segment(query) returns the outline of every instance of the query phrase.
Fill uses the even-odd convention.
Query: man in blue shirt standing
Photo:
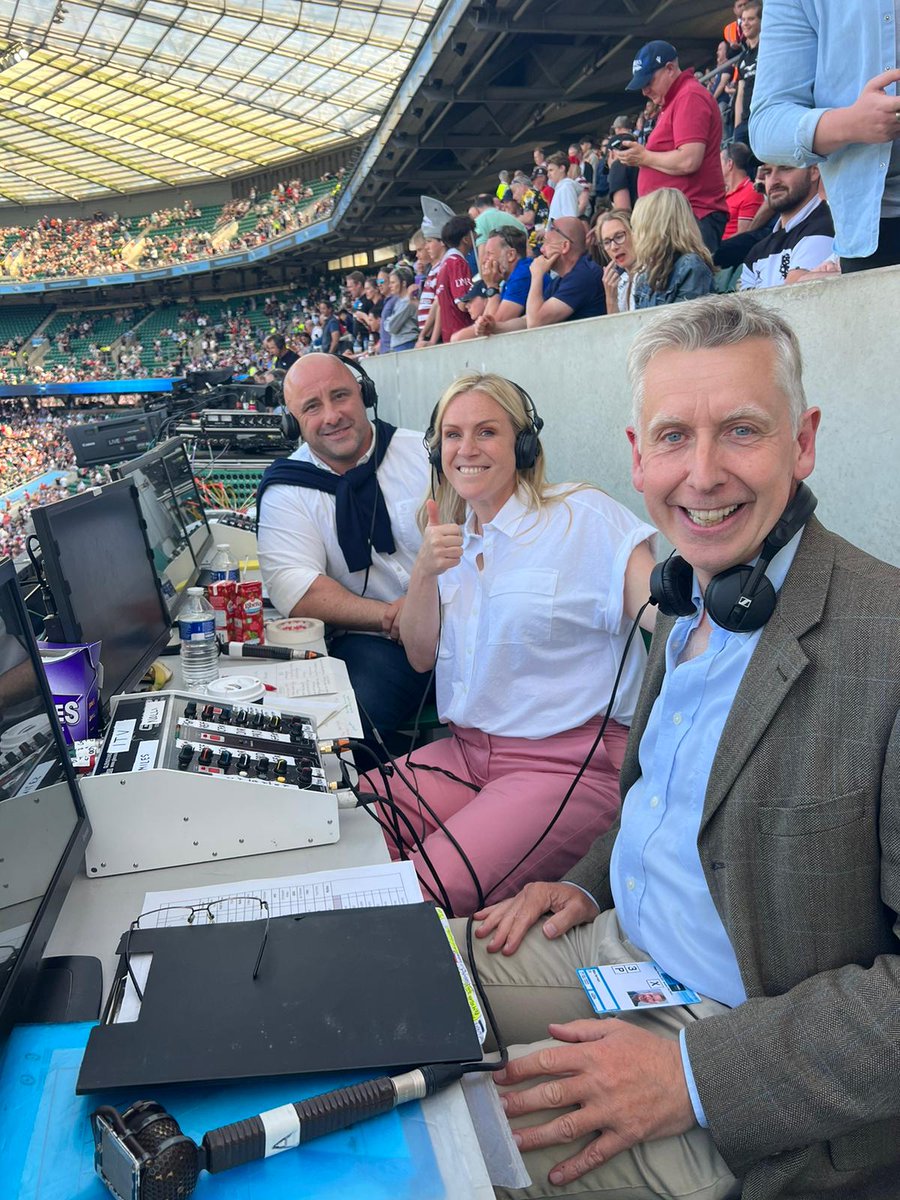
[[[477,914],[478,963],[506,1040],[519,1043],[497,1081],[535,1185],[529,1196],[577,1195],[582,1200],[664,1196],[874,1200],[895,1194],[900,1162],[900,1097],[896,1084],[900,1038],[900,628],[895,616],[900,573],[826,531],[812,514],[816,501],[803,482],[813,470],[820,412],[805,402],[798,341],[784,320],[746,296],[700,298],[644,327],[630,350],[629,373],[635,404],[632,473],[652,518],[677,549],[650,584],[661,610],[621,775],[623,804],[620,821],[560,883],[538,883]],[[628,1020],[596,1019],[577,981],[576,968],[646,959],[704,997],[699,1005],[637,1012]]]
[[[831,4],[816,0],[766,0],[750,123],[750,145],[760,161],[819,167],[835,222],[835,246],[844,273],[900,263],[900,55],[900,5],[897,0],[858,0],[851,4]]]

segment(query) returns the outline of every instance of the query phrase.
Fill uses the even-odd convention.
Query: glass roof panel
[[[223,61],[220,65],[220,69],[233,72],[238,76],[243,77],[250,73],[261,61],[266,55],[266,51],[255,49],[246,45],[242,45],[235,48]]]
[[[0,203],[45,203],[62,195],[76,199],[210,179],[295,160],[298,154],[344,143],[373,129],[424,35],[440,0],[187,0],[64,0],[63,21],[52,20],[59,0],[0,0],[0,29],[6,17],[9,38],[20,37],[32,47],[32,58],[5,71],[0,79]]]
[[[255,29],[257,22],[253,20],[231,16],[222,16],[215,26],[215,33],[220,36],[232,35],[243,40]]]

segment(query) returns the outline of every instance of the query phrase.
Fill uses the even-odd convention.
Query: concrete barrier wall
[[[896,315],[900,308],[900,268],[888,268],[832,280],[760,292],[760,298],[783,314],[798,333],[804,356],[804,378],[809,402],[822,408],[817,465],[810,482],[819,499],[818,516],[828,527],[882,559],[900,566],[900,337]],[[633,490],[630,477],[630,451],[623,431],[630,420],[630,398],[625,375],[626,352],[639,327],[652,313],[623,314],[368,360],[364,363],[378,386],[383,417],[409,428],[424,429],[438,396],[455,377],[467,370],[494,371],[512,378],[530,392],[546,424],[542,435],[551,480],[584,479],[595,483],[645,517],[641,496]]]

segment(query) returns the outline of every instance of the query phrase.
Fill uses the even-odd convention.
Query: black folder
[[[76,1086],[78,1094],[121,1087],[140,1088],[171,1083],[204,1082],[338,1070],[389,1070],[429,1063],[479,1061],[482,1055],[469,1003],[444,929],[432,905],[416,904],[303,914],[272,919],[257,980],[252,977],[261,942],[264,921],[134,930],[129,953],[154,955],[137,1022],[110,1023],[111,1004],[104,1021],[91,1032]],[[119,944],[120,968],[113,994],[121,990],[126,971],[124,934]]]

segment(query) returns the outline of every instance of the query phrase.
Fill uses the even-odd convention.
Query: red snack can
[[[221,645],[227,646],[228,642],[236,640],[235,617],[236,590],[238,585],[232,580],[220,580],[209,585],[207,589],[207,598],[215,611],[216,629],[216,635]]]
[[[245,581],[237,584],[237,592],[235,604],[235,640],[248,643],[264,644],[264,625],[262,583],[258,581]]]

